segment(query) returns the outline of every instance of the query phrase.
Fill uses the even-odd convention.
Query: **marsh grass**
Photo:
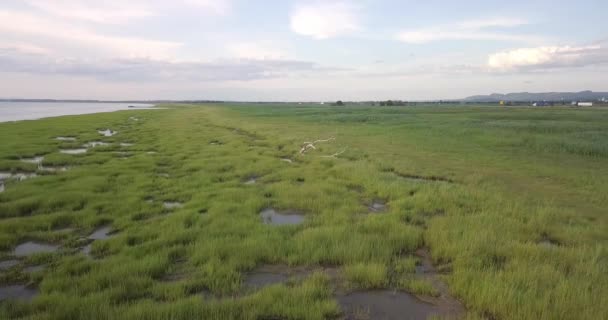
[[[31,303],[12,301],[0,304],[0,318],[57,319],[218,319],[241,318],[322,319],[339,317],[340,311],[331,292],[344,280],[351,289],[396,287],[419,294],[436,295],[428,281],[415,278],[415,249],[429,247],[436,266],[440,266],[451,292],[469,308],[467,318],[528,319],[598,318],[608,314],[603,298],[608,296],[608,248],[606,243],[608,192],[607,134],[608,113],[604,110],[461,108],[393,108],[223,105],[216,106],[174,106],[170,109],[129,111],[0,124],[0,171],[37,172],[37,166],[18,159],[44,155],[44,165],[70,167],[66,172],[40,172],[38,177],[21,181],[8,180],[0,199],[0,257],[9,259],[15,246],[33,240],[62,246],[57,252],[29,257],[20,266],[0,275],[0,284],[27,283],[39,289],[41,294]],[[250,292],[243,287],[244,275],[262,264],[338,268],[342,274],[339,281],[319,272],[300,282],[276,285]],[[264,225],[258,213],[266,207],[303,211],[304,224],[289,226]],[[111,238],[92,241],[90,257],[80,253],[88,235],[99,227],[110,225],[114,231]],[[304,156],[297,155],[302,141],[336,136],[335,140]],[[88,141],[103,141],[112,144],[92,148],[84,155],[61,154],[58,149],[79,147]],[[367,205],[378,198],[389,205],[383,214],[370,214]],[[34,274],[23,273],[22,265],[46,264],[48,268]],[[107,127],[119,133],[105,138],[96,130]],[[186,275],[176,281],[162,280],[178,271]],[[182,206],[166,210],[162,202],[181,202]],[[254,186],[242,183],[251,176],[260,177]],[[56,136],[74,136],[77,141],[58,141]],[[337,159],[323,157],[347,149]],[[125,149],[132,155],[126,159],[116,153]],[[134,143],[127,148],[118,145],[122,142]],[[551,239],[555,244],[542,244],[543,239]]]

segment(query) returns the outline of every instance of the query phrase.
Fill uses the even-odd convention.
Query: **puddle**
[[[34,273],[42,271],[46,269],[46,266],[42,265],[37,265],[39,266],[30,266],[23,269],[24,272],[27,273]]]
[[[243,182],[243,184],[248,185],[252,185],[257,183],[257,181],[258,177],[256,176],[252,176],[247,179],[247,180]]]
[[[431,316],[435,316],[446,315],[440,308],[434,305],[420,300],[414,296],[405,292],[386,290],[375,290],[373,291],[361,291],[337,296],[337,300],[344,313],[346,319],[416,319],[425,320]]]
[[[92,244],[87,244],[89,245],[84,246],[81,250],[80,252],[87,256],[90,256],[90,253],[92,248]]]
[[[304,215],[300,212],[293,210],[277,211],[271,208],[268,208],[261,211],[260,215],[262,219],[265,224],[278,225],[295,225],[303,223],[304,219],[305,219]]]
[[[93,148],[99,146],[106,146],[111,144],[105,142],[99,141],[91,141],[84,144],[84,146],[88,148]]]
[[[83,154],[87,152],[87,149],[85,148],[79,148],[77,149],[62,149],[61,148],[60,153],[67,154],[75,155],[76,154]]]
[[[105,226],[95,230],[90,236],[89,234],[88,239],[97,240],[104,240],[110,238],[111,227],[109,226]]]
[[[10,286],[6,286],[0,287],[0,301],[11,299],[14,300],[19,300],[30,301],[38,295],[38,290],[34,289],[30,289],[23,285],[12,285]]]
[[[58,166],[57,167],[51,166],[41,166],[40,165],[39,170],[47,172],[64,172],[70,169],[69,168],[69,167],[62,166],[64,167]]]
[[[76,138],[75,137],[63,136],[58,136],[60,137],[56,137],[55,139],[61,141],[76,141]]]
[[[27,163],[36,164],[40,165],[44,159],[44,156],[40,156],[36,157],[30,158],[25,158],[21,159],[21,161]]]
[[[387,207],[385,201],[378,199],[374,199],[370,205],[368,207],[369,211],[373,213],[378,213],[385,212]]]
[[[418,296],[419,299],[432,304],[441,312],[441,315],[457,318],[465,313],[465,309],[461,302],[456,299],[450,294],[448,286],[438,277],[437,271],[433,265],[429,251],[425,248],[416,250],[416,256],[420,257],[420,262],[416,267],[416,275],[421,278],[428,280],[431,284],[438,292],[439,296],[435,297],[423,296]]]
[[[0,262],[0,270],[7,270],[19,264],[19,260],[6,260]]]
[[[288,158],[281,158],[281,161],[289,163],[293,163],[293,160]]]
[[[260,267],[253,271],[246,274],[244,278],[243,285],[248,288],[258,289],[276,284],[286,283],[291,280],[301,280],[311,274],[311,270],[296,267],[294,268],[282,265],[266,265]]]
[[[175,209],[180,208],[184,205],[180,202],[175,202],[165,201],[167,202],[163,202],[163,204],[164,208],[169,209]]]
[[[4,185],[3,184],[4,181],[10,179],[14,179],[20,181],[22,181],[30,178],[37,177],[37,173],[18,173],[0,172],[0,184]]]
[[[110,130],[112,129],[107,129],[105,130],[98,130],[98,133],[106,137],[110,137],[118,133],[118,132]]]
[[[120,143],[120,146],[123,147],[130,147],[135,145],[132,143]]]
[[[51,253],[57,251],[59,248],[59,246],[47,244],[39,243],[30,241],[21,244],[17,246],[14,250],[14,256],[20,257],[29,256],[38,253]]]

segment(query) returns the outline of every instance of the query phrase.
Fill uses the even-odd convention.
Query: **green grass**
[[[502,109],[490,107],[337,107],[236,104],[217,106],[178,106],[163,110],[137,110],[0,124],[0,172],[36,171],[36,165],[24,163],[18,159],[44,154],[44,166],[69,166],[66,172],[38,172],[38,177],[22,181],[8,181],[0,199],[0,259],[9,258],[15,246],[29,239],[62,245],[59,252],[26,258],[19,267],[0,274],[1,284],[30,283],[42,292],[32,303],[8,302],[0,303],[0,318],[55,319],[215,319],[244,318],[326,319],[339,317],[340,310],[332,294],[337,285],[354,289],[392,287],[429,295],[436,294],[430,283],[413,277],[416,260],[412,256],[416,249],[426,245],[439,269],[449,271],[445,277],[452,293],[466,305],[470,319],[595,319],[608,317],[608,233],[608,109]],[[242,286],[246,273],[264,264],[338,268],[342,276],[335,280],[320,272],[301,282],[268,287],[252,293]],[[263,224],[258,213],[268,207],[299,210],[307,216],[302,225],[278,227]],[[111,225],[116,232],[110,239],[94,241],[90,259],[79,253],[83,238],[103,225]],[[113,142],[80,155],[60,154],[59,149],[76,148],[88,141]],[[335,141],[320,144],[305,156],[298,155],[302,142],[335,136]],[[386,213],[370,214],[367,207],[373,199],[383,199],[387,204]],[[47,264],[45,271],[31,275],[21,272],[22,265]],[[174,282],[162,281],[165,276],[180,271],[188,277]],[[111,128],[119,134],[101,138],[96,129]],[[164,209],[163,201],[183,202],[182,208]],[[76,136],[76,142],[54,140],[55,136]],[[251,176],[260,177],[255,185],[243,184]],[[346,150],[336,158],[321,157]],[[558,245],[541,244],[548,237]],[[135,143],[130,147],[119,147],[120,142]],[[73,231],[55,232],[68,226]],[[291,165],[280,158],[293,158]],[[122,159],[124,150],[132,156]]]

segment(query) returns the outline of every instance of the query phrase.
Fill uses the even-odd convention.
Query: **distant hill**
[[[527,102],[532,101],[596,101],[604,99],[608,101],[608,92],[602,92],[582,91],[580,92],[557,92],[535,93],[524,92],[503,94],[495,93],[488,95],[478,95],[465,98],[464,101],[471,102],[497,102],[502,100],[507,101]]]

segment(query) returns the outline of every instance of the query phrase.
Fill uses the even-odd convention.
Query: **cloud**
[[[535,70],[570,67],[583,67],[608,63],[608,47],[599,45],[579,46],[548,46],[528,48],[522,48],[491,54],[488,59],[487,65],[491,70],[500,71],[527,70]]]
[[[459,22],[451,25],[446,25],[435,27],[410,30],[405,30],[397,34],[397,39],[400,41],[413,44],[421,44],[438,41],[453,40],[475,40],[498,41],[531,41],[538,38],[527,35],[523,35],[508,33],[496,29],[510,28],[528,24],[525,20],[506,18],[491,18],[493,19],[472,20]]]
[[[124,24],[135,20],[162,15],[167,9],[184,7],[185,8],[201,10],[201,12],[209,14],[222,15],[228,13],[231,6],[229,0],[176,0],[171,2],[160,0],[105,0],[101,1],[89,0],[24,0],[29,5],[38,10],[56,17],[78,20],[102,24]]]
[[[317,2],[313,4],[305,4],[297,6],[291,15],[291,29],[296,33],[318,39],[326,39],[350,34],[360,29],[357,8],[349,2]]]
[[[175,49],[181,46],[180,43],[119,36],[108,36],[83,27],[79,27],[56,20],[43,18],[36,15],[16,11],[0,10],[0,35],[5,34],[20,37],[35,37],[38,43],[46,41],[50,46],[68,48],[86,49],[96,55],[108,54],[121,57],[136,57],[165,58],[170,57]]]
[[[8,48],[0,48],[0,71],[41,75],[57,75],[80,76],[112,81],[150,82],[161,81],[184,81],[188,82],[215,81],[243,81],[300,76],[306,76],[312,74],[324,74],[341,70],[339,69],[322,67],[313,62],[294,60],[268,59],[227,59],[204,62],[198,61],[183,61],[177,62],[139,58],[107,59],[84,59],[66,58],[60,59],[45,55],[32,53],[28,54]]]
[[[232,43],[227,45],[227,51],[231,57],[242,59],[274,60],[285,59],[287,55],[281,50],[273,48],[273,45],[271,44],[252,42],[241,42],[237,43]]]

